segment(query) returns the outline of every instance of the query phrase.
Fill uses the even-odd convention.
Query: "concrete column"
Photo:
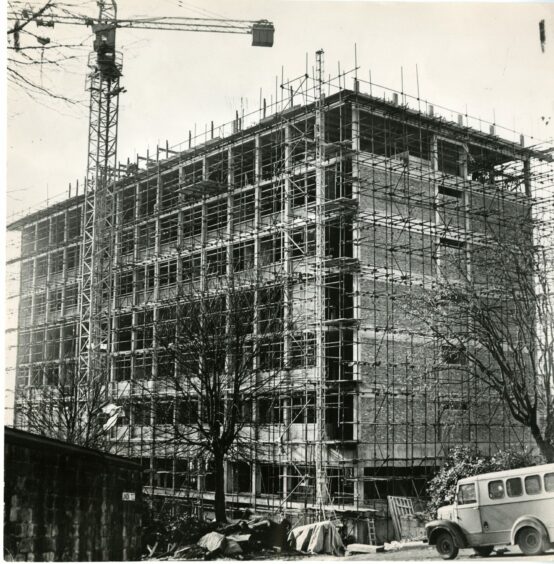
[[[132,299],[133,308],[132,317],[132,325],[135,329],[137,325],[137,312],[135,308],[138,304],[138,299],[139,293],[137,288],[138,284],[138,279],[141,268],[144,276],[144,267],[141,266],[133,268],[133,276]],[[134,241],[137,242],[137,223],[140,194],[139,186],[138,182],[135,186],[135,207],[133,213],[133,227]],[[131,372],[131,379],[135,380],[136,358],[134,353],[136,349],[136,335],[134,330],[132,337]],[[133,263],[138,265],[138,250],[135,242],[133,246]]]
[[[227,216],[226,239],[226,258],[227,262],[226,267],[226,273],[229,280],[233,275],[233,270],[232,266],[233,256],[233,251],[234,223],[233,212],[234,188],[240,188],[240,186],[234,186],[233,159],[232,147],[228,147],[228,163],[227,186]]]
[[[436,135],[432,135],[430,144],[431,148],[431,167],[433,172],[430,178],[431,182],[431,188],[434,200],[436,202],[438,198],[438,184],[437,180],[438,164],[438,140]],[[434,224],[436,229],[440,224],[440,214],[437,206],[435,206],[434,217]],[[433,253],[436,257],[436,263],[435,261],[436,271],[432,274],[438,274],[440,271],[440,258],[439,253],[435,252]],[[439,241],[436,235],[433,240],[433,245],[438,245]]]
[[[109,341],[109,350],[106,352],[111,356],[112,361],[108,363],[109,370],[108,379],[112,384],[115,380],[115,369],[114,354],[116,351],[115,342],[116,333],[113,321],[113,317],[117,307],[117,300],[120,295],[118,284],[118,276],[121,277],[121,271],[116,268],[120,263],[121,249],[121,213],[123,206],[122,201],[124,193],[120,190],[118,194],[114,191],[113,197],[114,199],[114,212],[113,237],[114,237],[112,262],[113,266],[112,282],[114,290],[110,298],[111,302],[110,313],[112,320],[108,327],[111,333]],[[108,397],[112,399],[114,383],[108,391]]]
[[[354,504],[358,506],[363,504],[365,499],[364,490],[364,469],[361,461],[356,461],[353,465],[354,479]]]
[[[256,501],[257,495],[261,489],[261,474],[259,468],[259,464],[257,461],[257,456],[255,456],[251,463],[251,501],[252,509],[255,513],[256,509]]]
[[[315,129],[314,133],[316,154],[315,166],[316,170],[315,234],[315,302],[314,315],[315,319],[316,361],[315,371],[317,384],[316,395],[316,429],[315,452],[316,490],[316,507],[319,512],[328,501],[325,464],[327,456],[327,449],[325,441],[326,426],[325,411],[325,348],[323,327],[325,306],[325,290],[324,286],[325,276],[323,264],[325,252],[325,235],[324,212],[326,179],[325,168],[326,164],[325,143],[325,122],[326,112],[323,88],[323,51],[317,51],[318,80],[316,90]]]
[[[200,291],[203,292],[206,287],[206,252],[207,230],[207,210],[206,197],[204,196],[202,200],[202,218],[201,241],[201,260]],[[202,165],[203,169],[202,176],[203,180],[208,180],[208,174],[207,159],[204,155],[202,159]]]
[[[431,155],[430,153],[431,166],[432,171],[438,171],[438,140],[436,135],[431,135],[430,147]]]
[[[292,166],[291,125],[284,125],[284,165],[281,170],[283,185],[283,204],[281,212],[284,227],[282,239],[282,258],[284,269],[284,309],[283,314],[285,327],[289,326],[291,314],[293,285],[291,281],[292,271],[292,252],[290,239],[292,228],[292,185],[291,180]],[[281,469],[279,478],[282,482],[282,500],[286,499],[288,494],[288,484],[285,476],[288,472],[288,467],[284,464]],[[290,427],[284,426],[285,433],[282,438],[285,455],[285,460],[290,454]],[[286,360],[290,357],[291,337],[288,331],[284,335],[283,355]],[[273,452],[272,463],[277,466],[279,459],[277,444]],[[286,411],[283,416],[287,417]],[[279,181],[279,175],[276,180]]]
[[[468,277],[471,277],[472,272],[471,257],[471,249],[472,251],[471,241],[468,237],[472,232],[470,208],[471,204],[470,196],[471,182],[468,177],[469,148],[465,145],[459,149],[460,153],[460,174],[464,180],[462,184],[462,196],[461,200],[462,208],[462,212],[464,215],[464,229],[466,238],[465,253],[466,271]]]
[[[260,267],[259,263],[260,245],[260,208],[261,190],[260,186],[261,178],[261,138],[258,133],[255,137],[255,182],[254,189],[255,205],[254,228],[254,269],[256,281],[256,290],[254,293],[254,312],[258,311],[258,290],[260,279]],[[251,502],[253,510],[256,511],[256,496],[260,489],[259,485],[258,452],[257,446],[259,438],[258,425],[251,425],[251,438],[253,442],[253,447],[254,453],[251,465]],[[257,321],[258,317],[255,313],[254,318],[253,336],[255,341],[258,333]],[[258,408],[256,397],[254,398],[252,407],[252,419],[255,419]],[[253,362],[254,375],[256,372],[258,359],[254,357]]]
[[[52,217],[48,218],[49,230],[49,244],[45,256],[46,256],[47,264],[46,276],[45,293],[46,300],[45,307],[44,320],[46,327],[50,321],[50,305],[52,298],[52,294],[56,295],[55,294],[55,290],[51,289],[49,283],[51,278],[52,262],[52,252],[51,247],[53,238],[52,227]]]
[[[531,165],[530,160],[528,157],[523,160],[524,183],[526,195],[528,198],[532,198],[533,194],[531,180]]]
[[[177,295],[180,294],[182,287],[182,263],[181,259],[183,252],[183,221],[184,223],[182,207],[184,206],[184,199],[183,195],[179,190],[178,199],[178,212],[177,216],[178,220],[177,253]],[[178,183],[180,189],[184,185],[184,170],[183,166],[179,166],[179,178]]]
[[[355,103],[352,103],[352,148],[353,152],[352,161],[352,199],[360,204],[360,173],[359,164],[360,142],[360,131],[359,110]],[[353,313],[354,319],[361,319],[360,274],[356,272],[352,274],[353,282]],[[354,363],[353,372],[353,380],[360,380],[359,363],[360,357],[359,330],[355,327],[353,330],[353,359]],[[357,214],[353,220],[352,231],[352,255],[354,259],[360,259],[360,227]],[[354,421],[357,421],[357,408],[355,401],[354,412]],[[354,433],[357,434],[357,425],[354,425]]]
[[[284,129],[285,136],[284,169],[284,198],[282,214],[285,228],[282,239],[282,256],[284,260],[285,281],[284,284],[284,300],[283,319],[285,328],[289,327],[292,313],[292,293],[293,291],[291,279],[293,269],[292,264],[291,234],[292,230],[292,185],[291,181],[292,163],[291,130],[291,126],[285,124]],[[291,349],[291,336],[287,328],[284,336],[283,354],[285,359],[290,359]],[[286,433],[283,439],[287,443],[290,439],[290,428],[286,426]],[[286,482],[283,491],[284,496],[286,499]]]

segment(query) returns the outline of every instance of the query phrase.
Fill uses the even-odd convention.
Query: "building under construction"
[[[418,497],[452,445],[469,444],[486,453],[530,442],[493,393],[465,377],[462,358],[454,351],[432,348],[402,302],[402,296],[431,286],[438,275],[448,276],[449,260],[471,263],[470,252],[496,226],[509,226],[514,218],[528,213],[538,200],[534,191],[542,178],[545,152],[469,126],[467,115],[452,121],[440,117],[432,106],[411,108],[402,94],[375,95],[370,84],[356,79],[351,90],[314,81],[313,86],[284,87],[282,103],[262,109],[251,126],[238,114],[229,132],[211,127],[200,142],[190,137],[185,147],[161,149],[128,165],[109,191],[110,229],[107,235],[110,282],[103,299],[110,338],[105,352],[109,400],[124,410],[111,431],[112,443],[143,464],[146,488],[153,496],[175,496],[195,506],[209,506],[214,494],[210,461],[175,453],[175,446],[164,440],[159,428],[179,423],[178,399],[157,383],[168,373],[168,358],[159,340],[159,323],[175,323],[179,304],[193,287],[224,296],[230,277],[251,287],[256,319],[278,319],[270,353],[253,361],[253,371],[274,375],[274,383],[254,402],[249,424],[242,429],[256,447],[249,459],[228,460],[225,473],[228,506],[307,516],[311,511],[364,512],[391,495]],[[75,196],[12,223],[9,229],[21,231],[21,275],[17,367],[17,401],[22,403],[32,390],[53,384],[79,356],[82,270],[83,194]],[[153,398],[166,406],[162,412],[143,408]],[[429,363],[442,370],[423,370]],[[16,425],[26,425],[16,412]]]

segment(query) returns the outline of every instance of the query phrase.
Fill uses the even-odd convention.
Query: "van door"
[[[478,502],[477,483],[466,483],[458,486],[456,501],[456,519],[459,525],[465,534],[470,545],[479,544],[482,536],[482,530],[479,506]]]

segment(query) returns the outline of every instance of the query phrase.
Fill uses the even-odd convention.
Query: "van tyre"
[[[494,549],[494,546],[490,545],[491,546],[486,546],[474,547],[474,550],[476,554],[482,557],[486,557],[490,555]]]
[[[436,542],[436,547],[437,551],[442,558],[446,560],[450,560],[455,558],[458,554],[459,550],[455,544],[452,535],[448,532],[441,532],[438,536]]]
[[[542,535],[540,531],[533,527],[524,527],[517,533],[517,543],[522,552],[526,555],[538,555],[544,553],[544,545]]]

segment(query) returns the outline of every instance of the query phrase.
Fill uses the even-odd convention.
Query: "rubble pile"
[[[212,522],[201,521],[191,518],[178,519],[168,527],[150,531],[143,555],[143,560],[209,560],[218,558],[245,559],[272,559],[277,553],[304,554],[290,547],[288,541],[290,522],[285,519],[278,523],[265,517],[257,517],[247,521],[241,520],[222,525]]]

